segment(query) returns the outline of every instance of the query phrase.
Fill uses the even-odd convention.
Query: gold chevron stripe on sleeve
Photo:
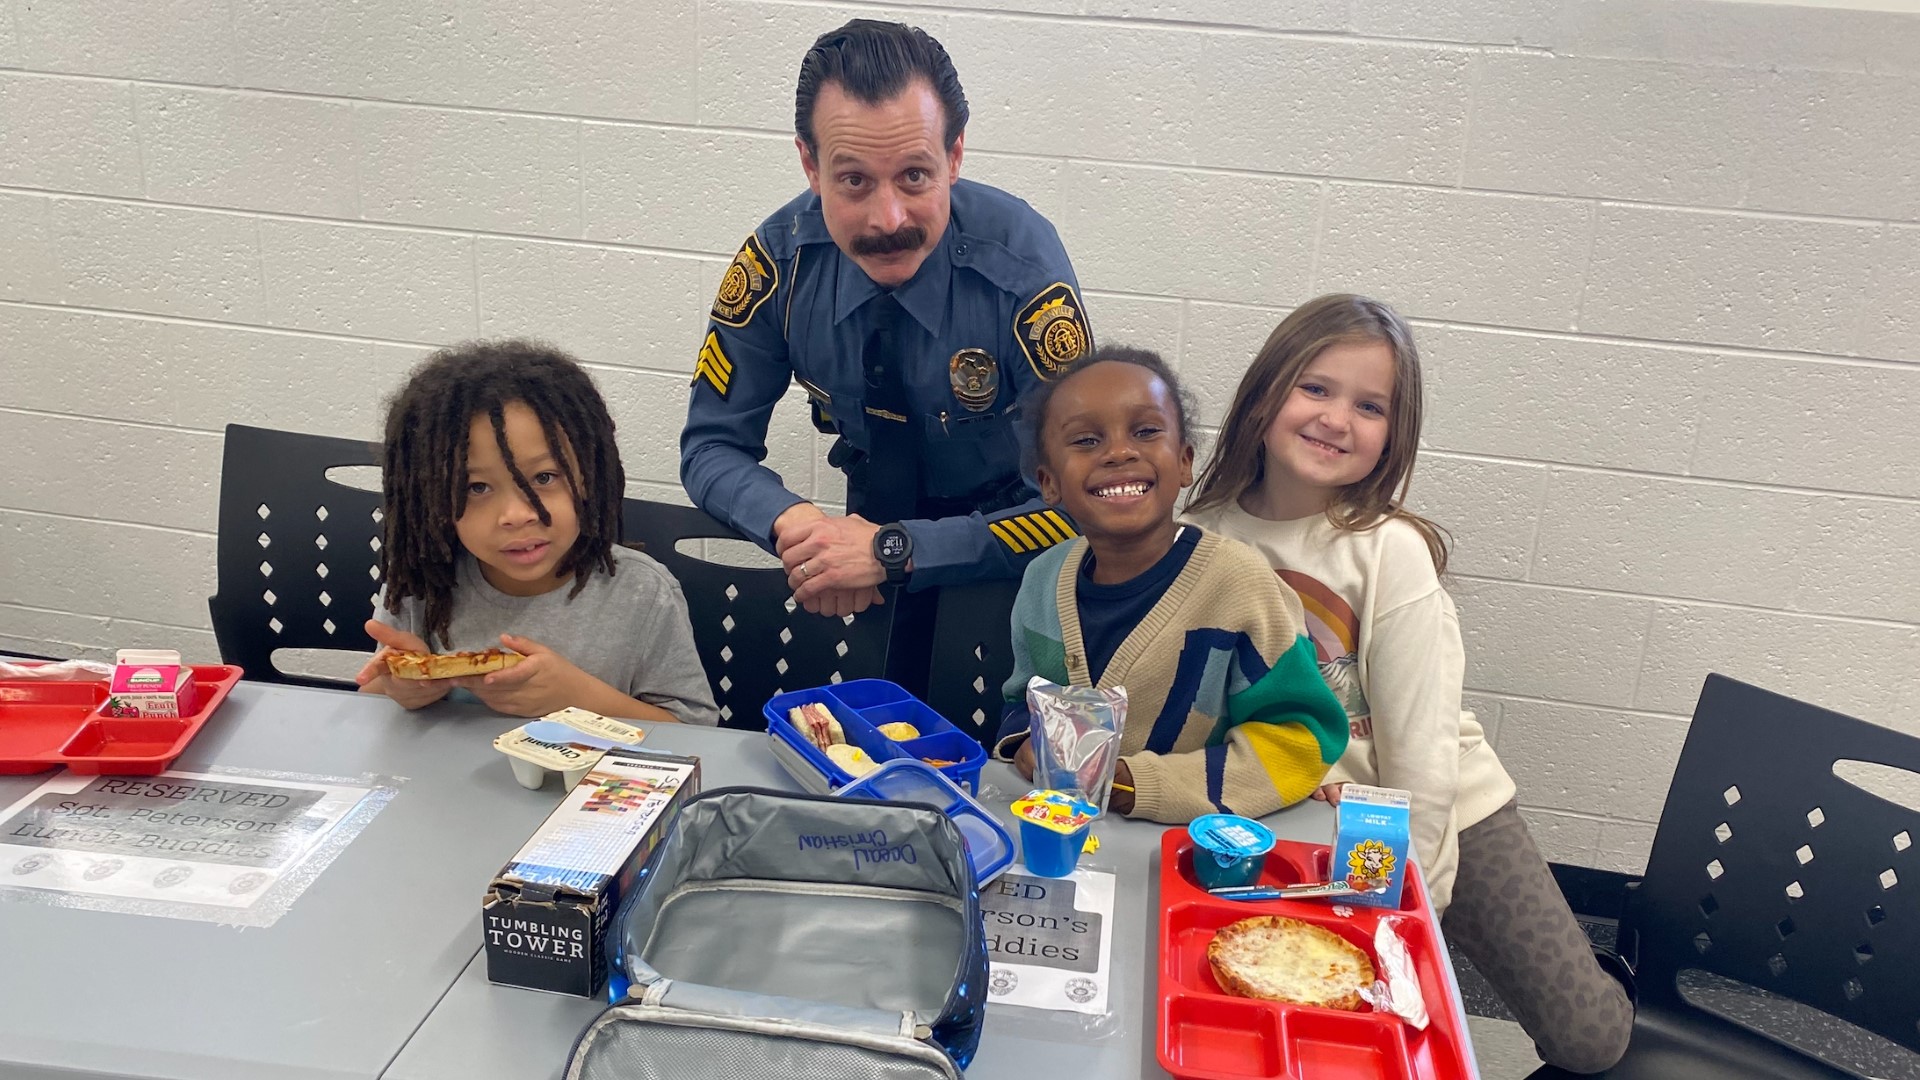
[[[701,347],[696,364],[695,381],[705,379],[724,400],[728,394],[733,366],[724,353],[716,333],[710,331]]]
[[[1028,515],[1006,519],[1002,523],[1017,534],[1028,540],[1034,548],[1045,548],[1052,545],[1052,541],[1046,538],[1045,533],[1033,526]]]
[[[1015,553],[1022,553],[1033,548],[1032,544],[1020,538],[1002,522],[991,522],[987,525],[993,533],[998,538]]]
[[[1049,546],[1063,542],[1068,538],[1057,529],[1046,513],[1039,512],[1022,517],[1023,522],[1029,529],[1038,532]]]
[[[1053,510],[1044,511],[1044,517],[1062,534],[1065,539],[1072,539],[1078,535],[1076,531],[1061,514]]]

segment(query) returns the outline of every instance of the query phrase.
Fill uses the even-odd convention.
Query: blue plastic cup
[[[1022,819],[1020,823],[1021,845],[1025,867],[1035,875],[1055,878],[1069,876],[1074,870],[1091,826],[1091,822],[1070,833],[1062,833],[1046,826]]]
[[[1028,871],[1038,876],[1059,878],[1070,875],[1076,867],[1098,808],[1082,800],[1055,791],[1036,791],[1013,803],[1012,809],[1018,821],[1023,861]]]
[[[1235,815],[1211,814],[1195,819],[1187,828],[1194,845],[1192,863],[1197,882],[1204,889],[1253,885],[1258,880],[1268,854],[1275,844],[1275,835],[1260,822]]]

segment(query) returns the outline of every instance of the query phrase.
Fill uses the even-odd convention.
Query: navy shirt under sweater
[[[1180,526],[1173,545],[1152,567],[1127,581],[1111,584],[1097,584],[1091,579],[1095,559],[1090,550],[1083,559],[1076,594],[1082,641],[1087,651],[1088,669],[1096,681],[1131,632],[1162,597],[1187,564],[1203,532],[1193,525]],[[995,752],[1011,756],[1020,744],[999,745],[1011,735],[1027,733],[1031,716],[1023,700],[1016,705],[1010,704],[994,741]]]
[[[1077,588],[1077,609],[1090,672],[1097,681],[1122,643],[1160,599],[1187,564],[1200,536],[1200,530],[1193,526],[1181,526],[1169,551],[1147,570],[1124,582],[1100,585],[1093,580],[1095,558],[1091,551],[1083,558]]]

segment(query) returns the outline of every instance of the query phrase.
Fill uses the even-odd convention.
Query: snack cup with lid
[[[1042,877],[1064,877],[1072,873],[1075,868],[1093,821],[1099,814],[1099,808],[1068,793],[1052,790],[1035,790],[1013,803],[1012,810],[1019,822],[1023,862],[1030,872]]]
[[[1208,814],[1195,819],[1188,825],[1188,833],[1194,844],[1192,864],[1197,883],[1206,889],[1252,885],[1258,880],[1268,853],[1272,850],[1276,839],[1272,831],[1258,821],[1231,814]]]

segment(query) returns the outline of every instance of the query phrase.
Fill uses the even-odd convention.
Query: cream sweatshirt
[[[1347,711],[1351,733],[1347,749],[1326,777],[1325,783],[1351,782],[1405,789],[1412,794],[1414,846],[1436,913],[1449,903],[1458,860],[1458,834],[1488,817],[1514,796],[1515,788],[1473,714],[1462,710],[1463,650],[1454,602],[1440,584],[1423,540],[1410,524],[1395,519],[1367,532],[1336,529],[1322,514],[1286,521],[1264,521],[1231,504],[1188,517],[1197,525],[1251,545],[1300,597],[1322,674]]]

